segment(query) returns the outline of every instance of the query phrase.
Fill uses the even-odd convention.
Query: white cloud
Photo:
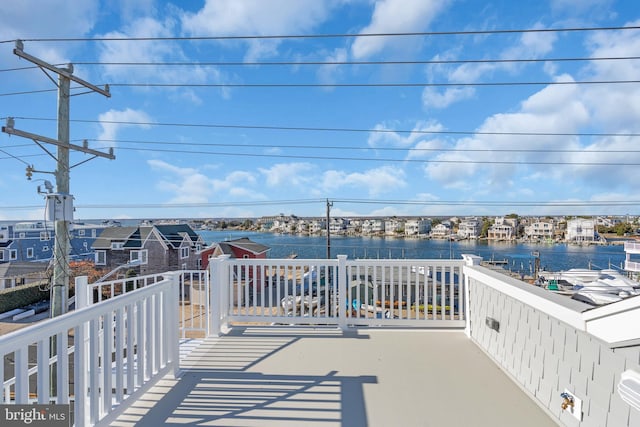
[[[342,188],[347,187],[354,188],[365,192],[371,196],[394,192],[406,186],[405,173],[403,169],[391,166],[384,166],[377,168],[368,170],[364,172],[355,172],[349,173],[344,171],[332,170],[325,171],[322,178],[321,189],[329,194]]]
[[[417,31],[421,31],[427,28],[439,13],[443,11],[448,5],[450,1],[426,0],[376,0],[373,15],[368,26],[362,29],[360,34],[371,33],[395,33]],[[353,57],[357,59],[367,58],[379,53],[390,47],[396,48],[411,42],[405,38],[401,39],[385,37],[357,37],[351,48]]]
[[[427,87],[423,90],[422,99],[423,105],[425,109],[443,109],[459,101],[471,98],[475,95],[475,89],[472,87],[453,87],[445,88],[441,93],[436,87]]]
[[[181,17],[183,29],[187,34],[204,36],[263,35],[289,35],[304,34],[312,30],[327,19],[331,9],[339,1],[295,0],[207,0],[202,9],[195,13],[185,12]],[[253,40],[248,43],[249,49],[245,57],[249,60],[253,60],[274,55],[281,41],[277,40]]]
[[[122,128],[138,127],[144,129],[149,129],[151,125],[145,124],[128,124],[125,122],[136,123],[151,123],[152,120],[144,111],[127,108],[127,109],[120,111],[112,109],[99,115],[98,119],[102,130],[97,139],[104,141],[102,145],[112,146],[117,144],[111,141],[116,140],[119,132]]]
[[[99,11],[99,0],[74,1],[62,0],[21,0],[10,4],[4,3],[0,15],[0,40],[22,39],[44,37],[81,37],[89,33],[94,27]],[[75,47],[71,45],[56,45],[27,42],[24,47],[24,51],[51,63],[68,63],[68,52]],[[5,62],[0,56],[0,64]]]
[[[197,168],[176,166],[161,160],[147,160],[148,164],[152,170],[162,172],[166,175],[161,177],[156,185],[159,190],[174,194],[168,203],[205,203],[213,199],[223,197],[246,200],[261,200],[265,198],[261,193],[252,189],[256,183],[256,179],[253,174],[243,171],[234,171],[221,178],[211,178],[201,172]]]
[[[287,187],[294,186],[298,187],[308,185],[313,179],[311,174],[315,167],[309,163],[282,163],[274,165],[269,168],[258,168],[259,172],[265,176],[265,184],[270,187],[287,186]]]
[[[419,141],[433,137],[428,132],[438,132],[444,130],[441,124],[433,121],[418,121],[414,126],[410,133],[402,133],[392,130],[400,127],[400,123],[387,123],[377,124],[374,128],[375,132],[371,132],[368,138],[368,145],[371,147],[392,147],[405,148],[410,147]]]
[[[455,67],[440,66],[428,68],[427,74],[430,81],[434,81],[438,78],[444,78],[451,83],[474,83],[480,81],[483,77],[491,76],[498,72],[515,73],[528,66],[520,63],[504,62],[476,62],[472,63],[465,63]],[[542,33],[523,33],[515,44],[506,48],[498,57],[493,57],[490,59],[534,59],[542,57],[552,51],[557,38],[555,33]],[[425,87],[422,96],[424,109],[444,109],[458,102],[475,96],[476,91],[473,87],[461,86],[440,88],[436,87]],[[462,52],[457,49],[434,57],[434,60],[447,59],[454,59],[454,55],[458,55]],[[543,24],[537,23],[531,28],[540,29],[544,28]]]

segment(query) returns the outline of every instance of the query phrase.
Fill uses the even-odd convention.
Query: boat
[[[573,269],[565,271],[551,274],[548,281],[545,277],[541,277],[541,281],[548,290],[558,293],[569,295],[572,299],[584,302],[594,306],[598,306],[620,301],[623,299],[640,295],[640,283],[634,281],[617,271],[612,269],[600,270],[578,269]]]

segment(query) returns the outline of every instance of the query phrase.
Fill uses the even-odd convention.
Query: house
[[[516,234],[517,220],[514,218],[508,218],[500,217],[496,218],[495,222],[489,229],[486,237],[490,240],[515,240]]]
[[[41,282],[49,276],[47,271],[49,267],[49,263],[43,262],[20,262],[12,261],[0,264],[0,289],[6,289],[37,282]]]
[[[21,262],[38,261],[47,261],[52,258],[55,244],[54,226],[52,222],[34,221],[30,222],[20,222],[0,227],[0,263],[15,261]],[[90,259],[94,257],[91,247],[97,236],[109,226],[105,225],[87,224],[77,222],[71,224],[69,229],[70,239],[70,259]]]
[[[479,237],[481,230],[482,225],[481,221],[477,218],[466,218],[459,222],[457,236],[463,239],[474,239]]]
[[[570,242],[594,242],[596,238],[595,220],[591,219],[578,218],[567,221],[566,240]]]
[[[431,231],[431,237],[436,238],[449,238],[451,235],[452,230],[450,222],[446,221],[443,222],[438,224],[433,227]]]
[[[362,224],[362,234],[367,235],[379,235],[384,234],[385,230],[385,221],[380,219],[366,219]]]
[[[209,264],[210,259],[223,255],[229,255],[233,258],[246,258],[265,259],[270,248],[269,247],[252,241],[248,238],[241,238],[222,242],[214,244],[204,249],[199,252],[199,269],[207,269]]]
[[[105,229],[96,240],[91,248],[95,250],[95,267],[111,269],[130,264],[132,269],[139,275],[153,274],[171,270],[198,269],[199,254],[204,244],[202,239],[188,224],[171,224],[167,225],[158,225],[130,227],[114,227]]]
[[[555,233],[555,227],[554,223],[550,219],[545,221],[536,221],[525,227],[525,236],[530,240],[553,240]]]
[[[406,221],[405,226],[405,236],[414,236],[423,235],[429,233],[431,229],[431,221],[423,219],[411,219]]]

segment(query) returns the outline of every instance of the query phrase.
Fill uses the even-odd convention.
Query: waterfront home
[[[452,233],[452,231],[451,224],[447,221],[443,221],[443,222],[438,224],[431,229],[431,237],[436,238],[450,238]]]
[[[404,229],[405,221],[400,219],[394,218],[390,218],[385,221],[385,234],[389,236],[396,236],[400,234],[404,234]]]
[[[552,220],[542,220],[531,223],[524,228],[524,234],[526,239],[533,241],[548,241],[553,239],[555,235],[556,229],[555,225]]]
[[[161,225],[106,228],[95,241],[92,247],[95,251],[95,263],[98,268],[112,269],[127,264],[131,264],[131,268],[139,275],[155,274],[171,269],[176,270],[197,269],[200,259],[198,255],[204,245],[202,238],[188,224],[177,224],[173,225]]]
[[[309,221],[309,226],[308,228],[309,234],[313,235],[320,234],[326,232],[326,220],[324,219],[313,219]]]
[[[517,236],[517,219],[513,218],[496,217],[493,223],[488,230],[487,238],[491,241],[508,241],[515,240]]]
[[[385,230],[385,221],[381,219],[365,219],[362,224],[361,230],[363,235],[379,235],[384,234]]]
[[[431,230],[431,220],[425,219],[410,219],[405,222],[404,230],[405,232],[405,236],[417,236],[424,235],[428,234]]]
[[[587,243],[596,241],[597,231],[596,233],[595,221],[592,219],[579,218],[575,219],[571,219],[567,221],[566,241],[571,242],[587,242]]]
[[[463,219],[459,222],[458,227],[457,236],[462,239],[475,239],[479,237],[481,231],[482,223],[477,217],[473,217]]]

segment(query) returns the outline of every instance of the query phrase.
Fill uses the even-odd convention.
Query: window
[[[102,250],[97,250],[95,253],[95,264],[98,265],[106,265],[106,251]]]
[[[190,253],[190,248],[188,247],[181,247],[180,250],[180,257],[181,259],[188,258]]]
[[[184,263],[182,265],[182,270],[187,270],[187,265],[188,264]]]
[[[91,232],[91,236],[92,238],[96,238],[97,236],[97,231],[96,229],[92,229]]]
[[[12,260],[17,260],[17,250],[13,249],[12,248],[9,252],[9,259]]]
[[[85,231],[84,229],[80,229],[79,231],[78,229],[78,236],[85,236]]]
[[[19,237],[20,239],[24,239],[26,236],[27,235],[23,232],[21,232],[20,234],[19,232]]]
[[[27,248],[27,258],[33,258],[34,256],[34,248],[30,247],[31,248]]]
[[[139,261],[139,263],[144,265],[148,264],[148,250],[144,249],[145,250],[139,250],[131,251],[130,254],[130,262]]]
[[[124,246],[124,243],[122,242],[112,242],[111,245],[111,249],[116,250],[123,250]]]
[[[51,235],[50,232],[46,231],[42,232],[40,232],[40,241],[48,241],[51,239]]]
[[[4,261],[5,257],[5,253],[4,255],[5,251],[4,250],[0,250],[0,261]]]

